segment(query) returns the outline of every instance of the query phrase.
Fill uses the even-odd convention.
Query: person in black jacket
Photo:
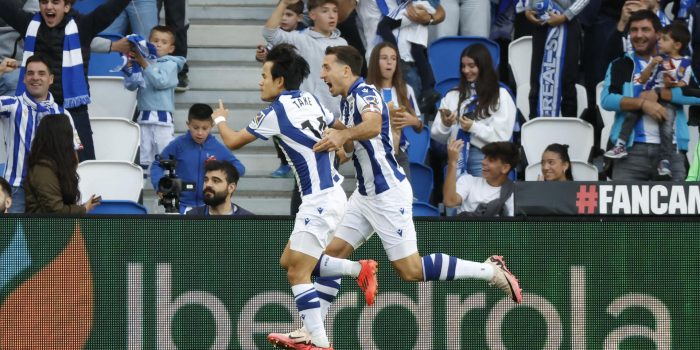
[[[235,192],[239,178],[239,174],[237,170],[231,163],[225,161],[209,160],[205,162],[204,191],[203,189],[204,201],[206,205],[194,208],[187,212],[186,215],[196,215],[200,216],[221,215],[241,216],[254,215],[253,213],[231,202],[234,191]]]
[[[20,33],[25,39],[25,49],[33,41],[34,53],[40,53],[49,58],[51,71],[54,72],[54,81],[50,88],[51,93],[58,104],[63,106],[70,112],[84,148],[79,154],[80,161],[95,159],[94,149],[87,105],[90,100],[85,98],[73,103],[66,103],[65,99],[71,95],[72,91],[64,91],[63,75],[64,40],[67,26],[71,21],[75,22],[80,40],[80,46],[85,84],[87,84],[88,65],[90,58],[90,45],[92,40],[102,31],[107,28],[128,4],[131,0],[109,0],[90,13],[82,16],[72,8],[74,0],[40,0],[40,19],[38,29],[29,25],[36,22],[35,14],[26,11],[17,3],[13,1],[5,1],[0,12],[0,18]],[[18,88],[24,90],[24,84],[20,81]]]

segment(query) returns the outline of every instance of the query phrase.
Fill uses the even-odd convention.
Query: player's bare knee
[[[339,258],[346,258],[351,255],[354,249],[353,246],[346,242],[338,242],[334,241],[326,247],[324,253],[326,255]]]
[[[406,264],[401,265],[395,265],[395,270],[401,279],[408,282],[414,282],[423,281],[423,276],[422,271],[411,266]]]

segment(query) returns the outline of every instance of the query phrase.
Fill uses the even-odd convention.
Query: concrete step
[[[183,93],[176,94],[176,107],[189,106],[195,103],[205,103],[214,106],[218,106],[218,100],[222,99],[227,108],[232,109],[239,108],[243,108],[242,104],[247,107],[252,106],[258,106],[264,102],[260,98],[260,92],[257,90],[235,90],[213,89],[209,90],[199,89],[191,89]]]
[[[194,66],[190,68],[189,78],[190,80],[190,89],[213,90],[251,90],[257,93],[259,90],[259,82],[261,78],[261,67],[222,66],[206,67],[198,67]]]
[[[245,48],[220,48],[198,47],[188,46],[188,60],[189,64],[194,66],[201,65],[202,62],[216,62],[220,64],[235,64],[240,62],[244,62],[250,64],[257,64],[259,69],[261,64],[255,61],[255,47]]]
[[[191,20],[204,19],[208,21],[215,20],[226,20],[230,21],[239,20],[253,20],[266,21],[274,9],[274,6],[260,6],[248,5],[244,6],[234,5],[226,5],[216,4],[218,5],[198,6],[189,6],[187,15]]]
[[[233,25],[215,24],[211,25],[203,24],[194,24],[190,26],[188,33],[188,45],[196,47],[237,47],[241,48],[252,47],[264,42],[262,35],[262,25]]]

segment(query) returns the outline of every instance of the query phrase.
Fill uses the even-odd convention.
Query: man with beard
[[[231,198],[236,189],[239,176],[237,169],[230,163],[222,161],[211,160],[205,163],[204,189],[203,191],[204,201],[206,205],[194,208],[186,213],[186,215],[198,215],[202,216],[217,215],[229,215],[233,216],[254,215],[254,214],[232,203]]]

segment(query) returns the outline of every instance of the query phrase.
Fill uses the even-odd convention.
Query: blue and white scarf
[[[567,38],[567,25],[560,25],[555,27],[549,26],[545,43],[545,48],[541,70],[539,78],[540,82],[539,97],[537,109],[537,116],[549,116],[556,117],[560,116],[562,93],[562,80]],[[545,0],[540,8],[538,8],[538,15],[542,20],[542,15],[552,12],[560,15],[563,11],[552,1]]]
[[[687,21],[690,17],[690,9],[692,9],[696,4],[696,0],[680,0],[679,8],[677,14],[676,19],[681,20]]]
[[[143,70],[139,64],[135,60],[124,54],[121,54],[122,63],[110,71],[112,72],[123,72],[127,78],[135,83],[142,88],[146,87],[145,79],[143,77]],[[156,47],[141,36],[137,34],[129,34],[126,38],[139,52],[151,64],[156,61],[158,57]],[[130,65],[127,63],[131,61]]]
[[[457,176],[468,172],[468,164],[471,134],[459,127],[457,132],[456,139],[463,141],[464,145],[457,160]],[[460,107],[461,115],[465,115],[474,113],[478,104],[478,98],[476,92],[473,88],[473,84],[472,83],[471,95],[460,104]]]
[[[90,103],[90,98],[84,72],[83,61],[77,24],[72,17],[68,17],[69,21],[66,25],[63,45],[62,76],[63,108],[73,108]],[[26,62],[28,58],[34,55],[36,42],[36,38],[42,19],[41,15],[37,12],[32,19],[27,29],[25,37],[24,52],[16,94],[18,96],[22,95],[26,89],[23,81],[26,69]]]

